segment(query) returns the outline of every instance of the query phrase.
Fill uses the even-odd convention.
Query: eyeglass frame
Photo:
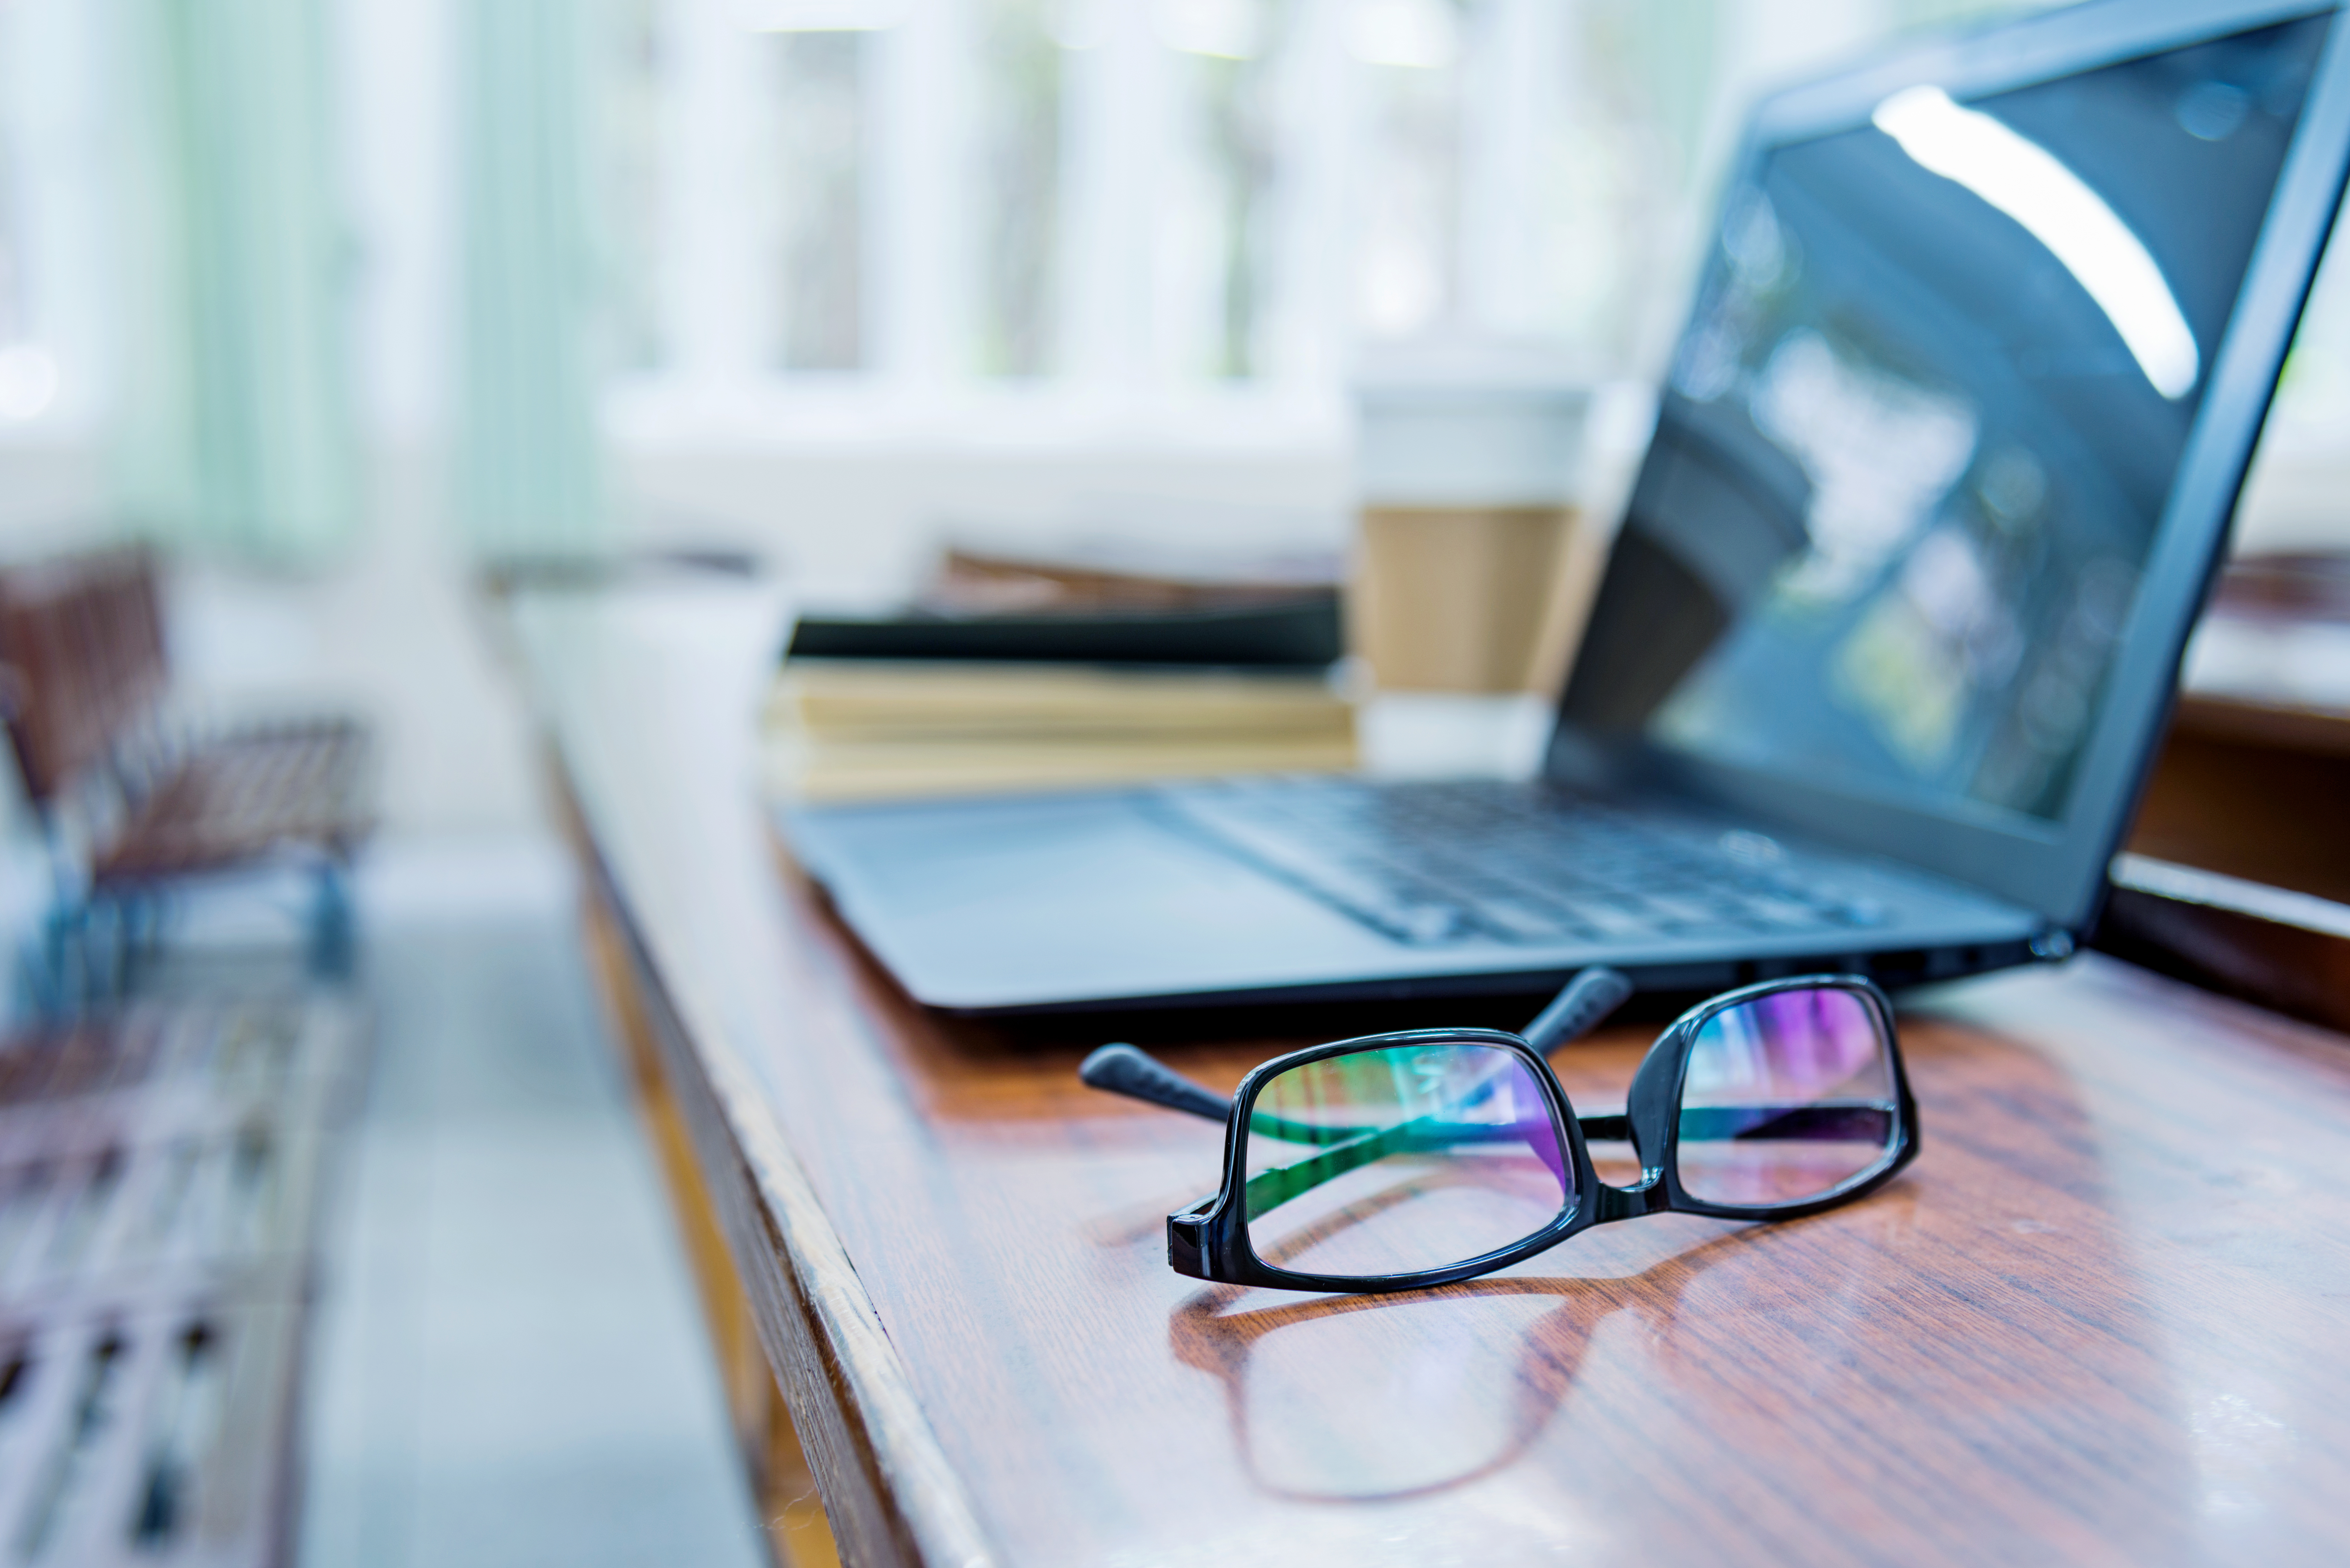
[[[1721,993],[1683,1012],[1652,1043],[1635,1075],[1624,1112],[1584,1116],[1577,1115],[1546,1057],[1522,1035],[1491,1029],[1422,1029],[1362,1036],[1301,1049],[1267,1061],[1250,1071],[1231,1097],[1222,1184],[1216,1193],[1168,1217],[1169,1265],[1188,1277],[1236,1285],[1355,1293],[1396,1292],[1445,1284],[1490,1273],[1547,1250],[1596,1225],[1667,1211],[1761,1221],[1797,1219],[1868,1196],[1907,1167],[1918,1154],[1918,1112],[1901,1054],[1890,999],[1866,976],[1822,974],[1762,981]],[[1292,1069],[1336,1056],[1418,1044],[1492,1046],[1514,1055],[1543,1092],[1575,1180],[1575,1202],[1550,1224],[1505,1247],[1444,1267],[1386,1275],[1324,1275],[1287,1270],[1261,1261],[1248,1242],[1246,1143],[1258,1096],[1268,1083]],[[1822,1194],[1778,1206],[1727,1205],[1691,1197],[1682,1184],[1678,1167],[1679,1100],[1695,1040],[1707,1022],[1727,1010],[1767,996],[1797,990],[1840,990],[1857,996],[1881,1031],[1893,1082],[1897,1127],[1891,1156]],[[1589,1138],[1630,1141],[1643,1164],[1640,1182],[1622,1189],[1599,1180],[1586,1147]]]

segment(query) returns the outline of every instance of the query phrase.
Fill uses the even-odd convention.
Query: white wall
[[[621,465],[629,537],[651,543],[737,539],[764,553],[816,600],[860,600],[904,589],[919,578],[948,536],[1049,543],[1124,532],[1217,546],[1285,551],[1345,547],[1347,464],[1335,444],[1274,452],[1205,450],[1107,451],[1045,456],[910,444],[828,451],[687,447],[635,454]]]

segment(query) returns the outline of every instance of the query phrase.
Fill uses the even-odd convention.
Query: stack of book
[[[1275,571],[1181,575],[1087,560],[1049,563],[956,551],[912,611],[883,619],[806,618],[797,629],[769,707],[765,759],[769,788],[791,799],[833,801],[1102,784],[1243,773],[1345,770],[1356,763],[1355,714],[1342,670],[1336,585]]]

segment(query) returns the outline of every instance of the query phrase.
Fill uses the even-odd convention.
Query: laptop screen
[[[1970,100],[1925,86],[1890,93],[1859,127],[1769,149],[1731,194],[1561,712],[1569,730],[1929,811],[2059,818],[2106,686],[2114,654],[2326,36],[2323,18],[2296,20]]]

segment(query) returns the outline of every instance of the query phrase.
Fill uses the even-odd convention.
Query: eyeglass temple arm
[[[1107,1044],[1089,1054],[1080,1065],[1077,1075],[1087,1086],[1136,1098],[1176,1111],[1219,1122],[1229,1120],[1232,1100],[1179,1074],[1133,1044]],[[1596,1026],[1633,993],[1632,982],[1620,972],[1600,965],[1582,971],[1527,1025],[1523,1037],[1546,1055]],[[1621,1122],[1621,1117],[1583,1117],[1587,1136],[1622,1136],[1592,1130],[1595,1122]]]
[[[1139,1099],[1170,1109],[1221,1123],[1228,1121],[1232,1108],[1231,1099],[1189,1079],[1130,1044],[1117,1043],[1103,1045],[1087,1056],[1077,1071],[1081,1081],[1090,1087]]]
[[[1523,1039],[1545,1057],[1592,1031],[1633,995],[1634,983],[1619,971],[1605,966],[1596,966],[1579,972],[1522,1032]]]

